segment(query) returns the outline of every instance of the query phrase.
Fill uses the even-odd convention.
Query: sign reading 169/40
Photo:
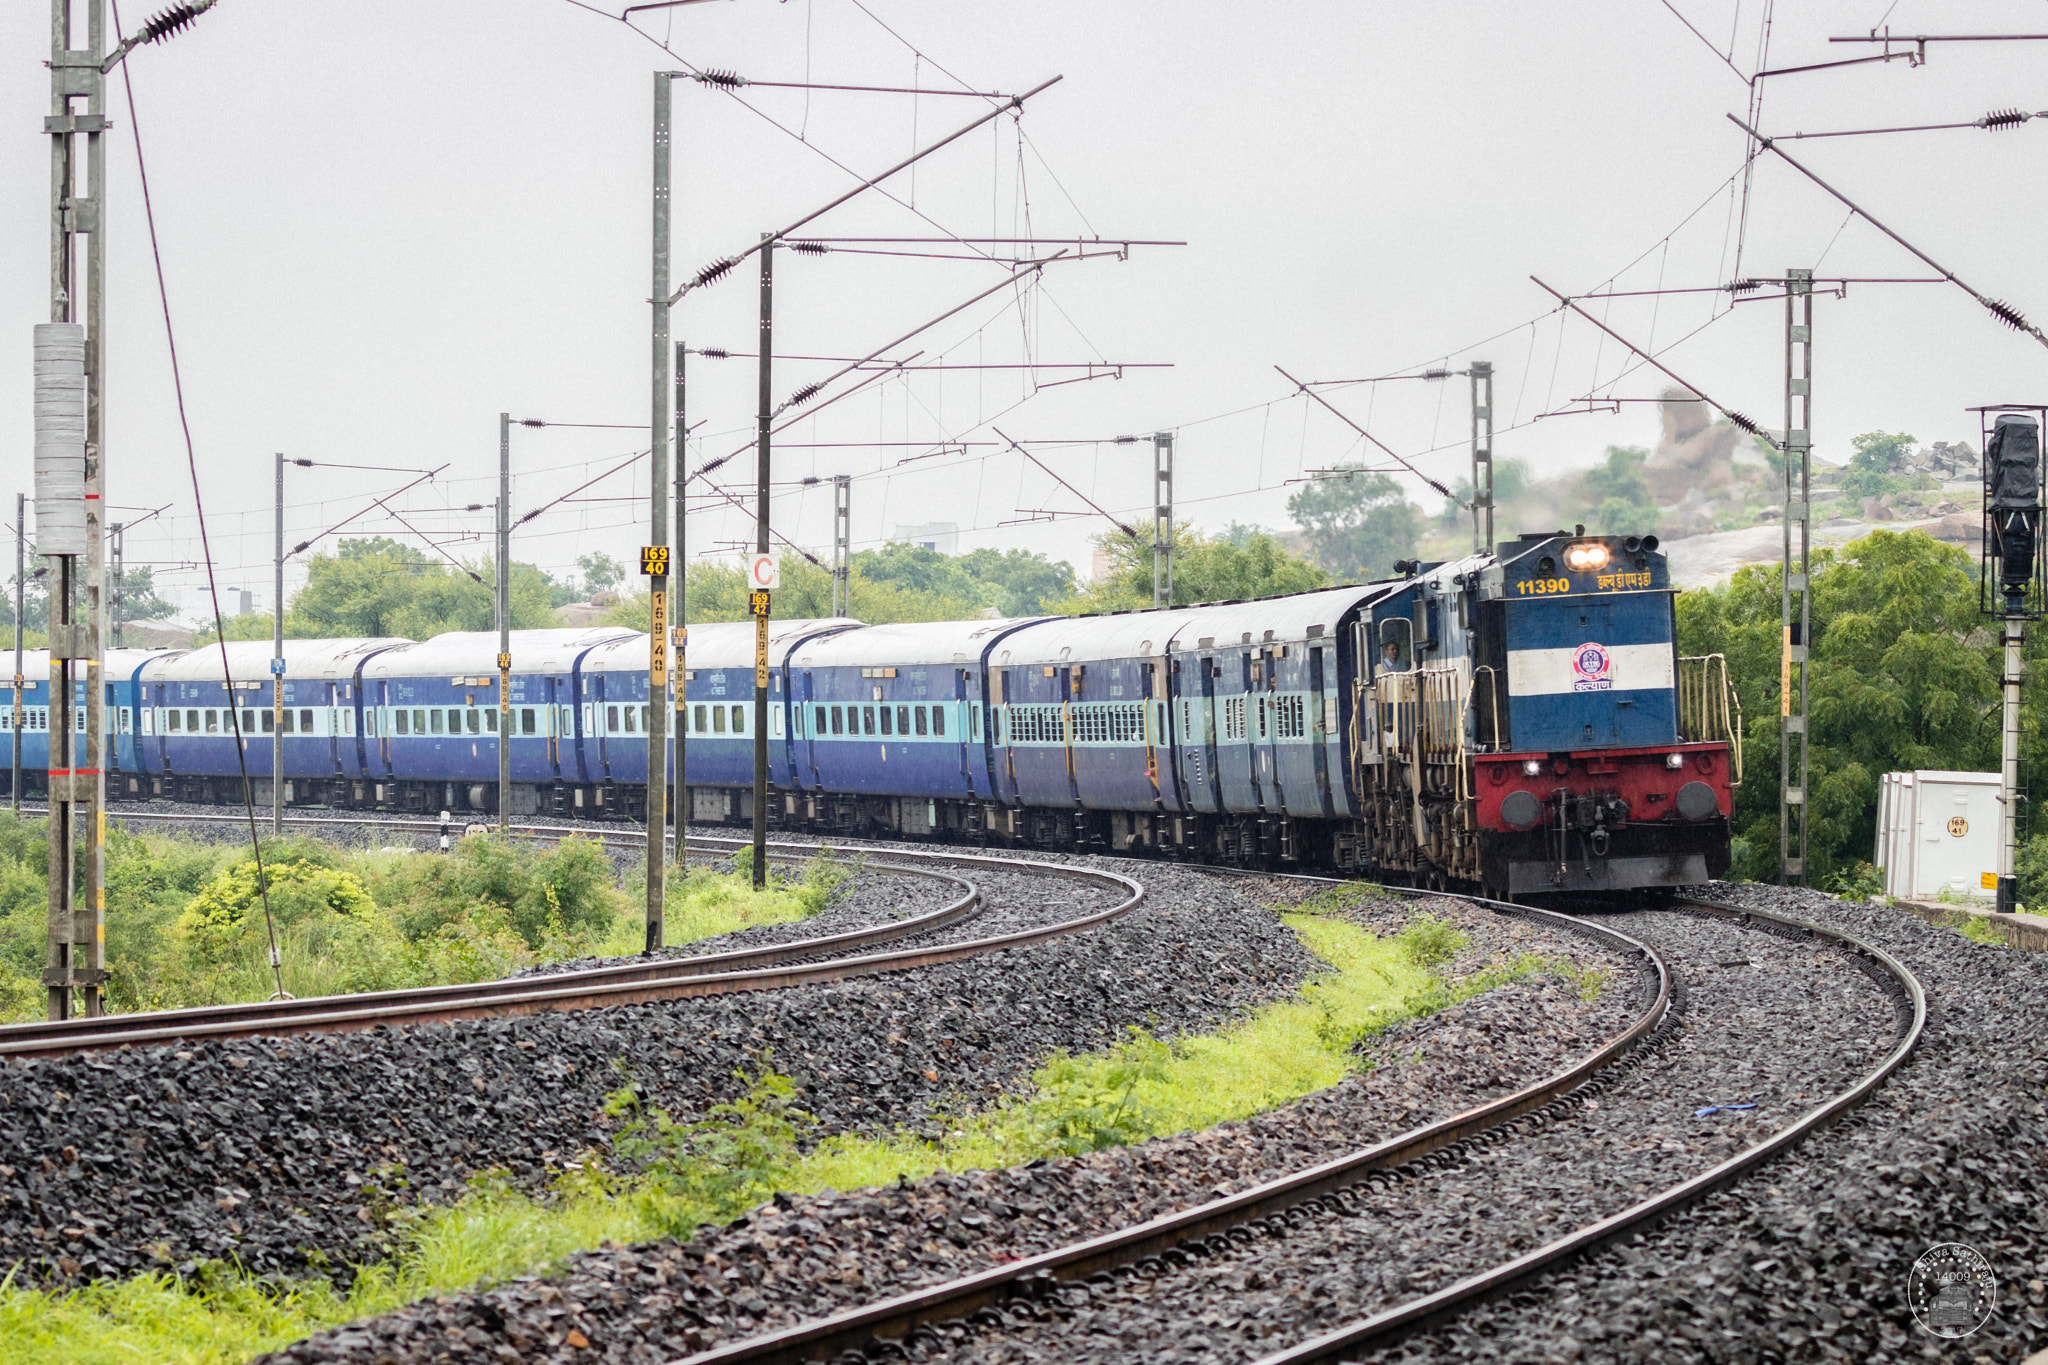
[[[670,549],[666,546],[643,546],[640,552],[640,573],[644,576],[666,576],[669,571]]]

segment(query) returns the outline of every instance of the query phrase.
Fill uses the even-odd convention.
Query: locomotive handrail
[[[1683,737],[1692,742],[1728,741],[1731,748],[1731,787],[1740,787],[1743,775],[1742,726],[1740,699],[1729,678],[1725,653],[1716,653],[1699,656],[1683,656],[1678,659],[1677,679],[1679,722]]]

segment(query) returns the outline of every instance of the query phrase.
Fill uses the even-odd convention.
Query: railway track
[[[469,984],[0,1026],[0,1059],[42,1057],[119,1047],[317,1032],[337,1032],[509,1016],[774,989],[935,965],[1087,931],[1136,909],[1146,894],[1141,883],[1119,873],[991,855],[894,850],[860,864],[872,872],[940,880],[956,888],[956,898],[936,911],[895,922],[792,942],[679,958],[641,957],[587,969]],[[1108,908],[1038,926],[976,938],[863,954],[858,949],[923,937],[970,919],[985,906],[980,886],[949,869],[998,871],[1080,882],[1108,890],[1117,898]],[[770,860],[790,862],[817,856],[847,862],[827,844],[779,840],[770,846]],[[348,817],[296,817],[296,823],[440,829],[439,822],[371,820]],[[113,812],[111,818],[217,822],[217,818],[165,812]],[[692,836],[693,846],[735,851],[749,841],[717,836]],[[581,831],[553,826],[521,826],[518,831],[559,837]]]
[[[1557,1075],[1505,1098],[1240,1193],[1142,1224],[792,1328],[731,1343],[688,1357],[688,1365],[814,1361],[891,1344],[897,1352],[927,1345],[944,1354],[950,1343],[938,1328],[967,1320],[1000,1330],[1012,1323],[1011,1309],[1030,1315],[1080,1281],[1110,1282],[1106,1272],[1131,1270],[1164,1276],[1256,1240],[1261,1230],[1287,1236],[1291,1222],[1349,1213],[1358,1192],[1423,1158],[1450,1159],[1454,1143],[1469,1149],[1505,1136],[1499,1129],[1521,1117],[1539,1123],[1582,1099],[1584,1086],[1657,1034],[1667,1021],[1679,981],[1652,948],[1610,927],[1520,907],[1481,902],[1503,913],[1548,916],[1608,942],[1629,944],[1658,982],[1650,1004],[1626,1030]],[[1839,950],[1898,1002],[1904,1020],[1897,1042],[1877,1065],[1773,1133],[1709,1168],[1534,1248],[1432,1291],[1260,1358],[1256,1365],[1303,1365],[1307,1362],[1349,1360],[1455,1316],[1468,1305],[1500,1294],[1615,1238],[1640,1230],[1769,1161],[1862,1103],[1910,1057],[1926,1024],[1926,995],[1910,971],[1888,954],[1849,935],[1793,919],[1687,899],[1687,910],[1748,930],[1825,943]]]

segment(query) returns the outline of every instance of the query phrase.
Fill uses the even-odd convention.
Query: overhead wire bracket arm
[[[1022,445],[996,428],[990,427],[993,432],[1021,454],[1097,512],[1115,525],[1134,541],[1139,540],[1139,531],[1103,508],[1054,471]]]
[[[1532,274],[1530,279],[1558,300],[1560,304],[1577,314],[1671,380],[1719,411],[1733,424],[1767,445],[1774,451],[1783,452],[1783,447],[1747,416],[1718,402],[1642,349],[1618,334],[1576,303],[1573,299],[1556,290]]]
[[[770,242],[780,240],[869,189],[873,188],[920,160],[1006,113],[1019,109],[1025,101],[1062,80],[1063,76],[1056,76],[1035,87],[1011,98],[949,135],[916,152],[877,175],[870,178],[776,232],[767,235],[735,255],[713,262],[674,290],[667,301],[672,306],[691,290],[716,281]]]
[[[1063,249],[1050,257],[1013,271],[1007,278],[981,291],[962,303],[917,326],[858,360],[851,361],[823,380],[803,385],[771,413],[771,417],[778,417],[790,408],[809,401],[823,389],[849,373],[871,364],[884,354],[919,334],[947,320],[993,294],[1040,272],[1046,265],[1067,255]]]
[[[283,557],[290,558],[370,512],[381,504],[373,497],[372,502],[329,528],[292,547]],[[424,473],[420,477],[385,496],[395,497],[430,479],[449,466],[445,464],[435,469]]]
[[[1360,436],[1370,442],[1412,474],[1442,495],[1455,501],[1461,509],[1470,510],[1471,504],[1457,499],[1454,493],[1438,481],[1423,473],[1411,463],[1335,407],[1304,383],[1276,364],[1275,370],[1296,386],[1298,392],[1308,397],[1326,409]]]
[[[2048,337],[2041,329],[2028,322],[2016,307],[1984,295],[1891,229],[1779,147],[1774,142],[1730,113],[1729,120],[1759,142],[1760,148],[1773,153],[1922,262],[1968,294],[1995,317],[2048,347]]]

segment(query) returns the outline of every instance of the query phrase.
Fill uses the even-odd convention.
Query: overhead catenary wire
[[[1755,129],[1733,115],[1728,115],[1729,120],[1758,141],[1762,149],[1770,151],[1930,268],[1968,294],[1995,317],[2009,326],[2032,337],[2044,346],[2048,346],[2048,334],[2027,321],[2015,306],[1986,296],[1879,220]]]
[[[1336,416],[1361,437],[1370,442],[1416,477],[1447,498],[1457,501],[1461,509],[1470,510],[1470,504],[1456,499],[1451,490],[1433,478],[1423,473],[1412,464],[1334,406],[1312,389],[1276,364],[1274,369],[1295,385],[1299,393],[1308,397]]]
[[[723,257],[702,268],[693,278],[684,281],[669,297],[671,306],[693,290],[716,281],[771,242],[778,242],[869,189],[876,187],[903,170],[1007,112],[1020,109],[1025,101],[1062,80],[1062,76],[1055,76],[1033,88],[1011,98],[970,123],[845,192],[779,230],[765,235],[758,241],[729,256]]]
[[[1692,384],[1579,306],[1575,301],[1532,275],[1531,280],[1558,300],[1560,305],[1573,311],[1614,340],[1638,356],[1646,363],[1723,413],[1731,423],[1775,450],[1783,450],[1778,442],[1746,415],[1713,399],[1697,386]]]
[[[124,62],[121,69],[133,143],[137,158],[139,184],[165,331],[173,388],[198,523],[224,683],[232,697],[234,684],[213,561],[208,539],[195,447],[182,385],[182,375],[140,131],[130,69]],[[281,960],[261,842],[255,817],[239,708],[230,709],[248,832],[264,916],[276,998],[285,997],[281,972]],[[117,0],[110,1],[117,42],[122,38]],[[273,675],[273,686],[282,689],[283,675]],[[283,780],[281,773],[272,773],[273,783]]]

